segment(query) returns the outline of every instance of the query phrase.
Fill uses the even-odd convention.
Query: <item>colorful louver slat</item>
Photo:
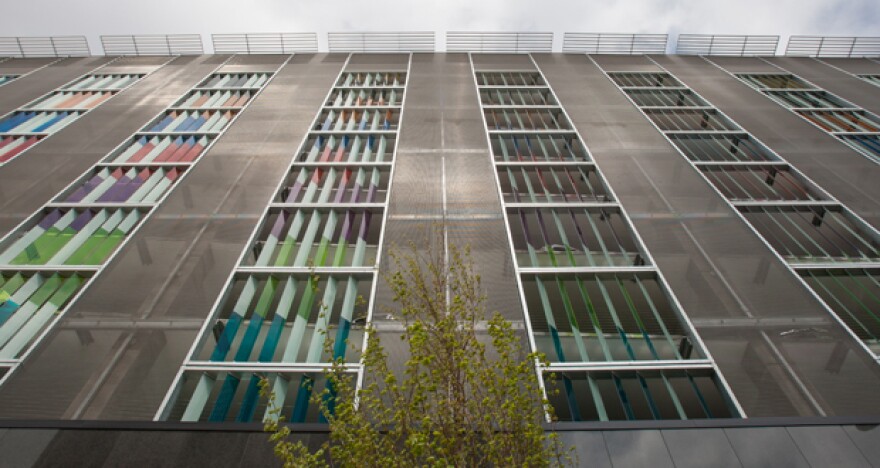
[[[0,252],[0,264],[18,265],[100,265],[139,221],[143,214],[137,210],[124,211],[119,209],[88,209],[84,210],[72,209],[54,209],[43,217],[36,225],[22,233],[21,237]]]
[[[90,91],[80,92],[58,91],[29,105],[28,108],[33,109],[90,109],[96,107],[114,95],[112,92]]]
[[[145,131],[151,133],[184,133],[188,132],[209,133],[219,133],[230,122],[234,115],[233,111],[172,111],[167,113],[155,123],[147,128]]]
[[[79,274],[68,274],[54,273],[50,274],[38,273],[28,276],[20,272],[12,273],[4,272],[0,277],[0,359],[13,359],[26,347],[37,334],[65,305],[78,291],[87,279]]]
[[[0,86],[1,86],[10,82],[14,80],[20,76],[18,75],[0,75]]]
[[[87,112],[105,102],[121,90],[142,78],[143,74],[120,74],[114,75],[90,74],[71,84],[48,93],[20,109],[0,119],[0,165],[12,160],[50,135],[73,123]]]

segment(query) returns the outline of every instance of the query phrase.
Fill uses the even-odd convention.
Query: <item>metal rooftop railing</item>
[[[553,33],[549,32],[446,32],[446,52],[509,53],[534,52],[539,53],[543,52],[547,53],[552,52]]]
[[[243,33],[239,34],[212,34],[212,44],[215,54],[230,54],[234,53],[249,54],[284,54],[298,52],[318,52],[318,38],[316,33]]]
[[[435,32],[328,32],[328,46],[330,52],[434,52]]]
[[[616,54],[632,55],[643,54],[662,54],[666,53],[668,34],[629,34],[607,33],[581,33],[565,32],[563,40],[562,53]]]
[[[161,56],[168,55],[196,55],[203,54],[204,50],[201,35],[197,34],[176,34],[174,35],[102,35],[100,38],[105,55],[144,56],[157,55]]]
[[[0,57],[30,58],[35,57],[82,57],[92,55],[85,36],[48,36],[44,37],[0,37]]]
[[[731,56],[775,56],[780,37],[771,35],[718,35],[696,34],[681,34],[678,38],[675,50],[677,54],[686,55]]]
[[[334,52],[382,53],[442,51],[445,41],[445,51],[455,53],[471,52],[478,53],[575,53],[632,55],[672,53],[686,55],[731,56],[771,56],[775,55],[821,57],[880,57],[880,37],[791,36],[783,53],[780,49],[780,35],[737,35],[681,34],[671,42],[668,34],[564,32],[561,37],[554,32],[525,32],[451,31],[439,34],[428,31],[400,31],[396,32],[328,32],[323,38],[314,32],[242,33],[211,34],[210,39],[211,52],[221,54],[276,54]],[[201,34],[173,34],[169,35],[99,35],[103,55],[194,55],[206,53]],[[77,57],[94,55],[85,36],[47,36],[43,37],[0,37],[0,57]]]
[[[848,37],[826,36],[792,36],[789,40],[785,52],[785,56],[799,56],[822,57],[880,57],[880,37]]]

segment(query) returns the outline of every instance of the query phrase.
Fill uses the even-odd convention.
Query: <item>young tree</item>
[[[542,355],[525,353],[520,339],[509,322],[496,312],[487,318],[485,298],[468,249],[450,248],[448,256],[436,246],[421,254],[413,247],[406,253],[391,252],[392,272],[385,278],[393,294],[395,307],[392,313],[404,326],[401,337],[410,354],[402,369],[391,369],[377,329],[367,325],[367,347],[362,357],[364,378],[361,390],[356,392],[356,378],[345,371],[342,360],[334,361],[326,375],[328,389],[312,396],[330,427],[329,440],[313,452],[302,443],[290,440],[290,429],[277,419],[266,422],[276,453],[287,466],[502,466],[540,466],[571,463],[569,456],[553,432],[545,432],[543,424],[549,404],[542,397],[534,367]]]

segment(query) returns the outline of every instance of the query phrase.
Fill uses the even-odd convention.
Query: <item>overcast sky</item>
[[[8,7],[0,17],[0,36],[86,35],[97,51],[97,36],[104,34],[145,34],[202,33],[208,43],[210,33],[255,32],[414,31],[518,31],[656,33],[779,34],[783,44],[791,34],[880,36],[880,0],[578,0],[336,0],[141,0],[26,0],[14,2],[14,8]],[[324,34],[319,34],[321,47],[326,47]]]

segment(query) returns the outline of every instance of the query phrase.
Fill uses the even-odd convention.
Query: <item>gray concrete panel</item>
[[[864,426],[773,426],[728,429],[702,428],[628,430],[600,430],[562,431],[558,433],[565,449],[572,449],[577,466],[604,467],[674,466],[679,467],[763,467],[878,466],[878,460],[869,458],[845,437],[855,431],[870,434],[872,430]],[[8,449],[5,466],[21,467],[76,466],[219,466],[223,467],[280,466],[280,461],[274,455],[266,433],[248,429],[223,431],[189,430],[181,428],[83,429],[6,429],[0,436],[0,446]],[[301,441],[314,450],[328,437],[324,432],[295,432],[290,439]],[[811,447],[805,447],[801,434],[816,433]]]
[[[739,459],[745,467],[762,467],[766,466],[783,467],[811,467],[810,463],[806,460],[784,428],[778,427],[769,427],[765,428],[733,428],[724,430],[728,437]]]
[[[676,466],[671,457],[660,432],[656,431],[648,431],[635,430],[631,431],[607,431],[603,433],[606,446],[613,466],[639,468],[637,467],[653,468],[672,467]]]
[[[697,468],[710,466],[714,468],[728,467],[732,468],[742,466],[723,430],[719,429],[689,430],[660,430],[667,448],[677,468],[686,468],[690,467]]]
[[[876,467],[880,467],[880,425],[859,425],[841,426],[864,457],[871,462],[872,466]]]
[[[805,456],[812,466],[843,466],[856,468],[861,467],[871,467],[870,463],[848,436],[843,428],[839,426],[805,426],[801,427],[790,427],[786,429],[799,449]]]

